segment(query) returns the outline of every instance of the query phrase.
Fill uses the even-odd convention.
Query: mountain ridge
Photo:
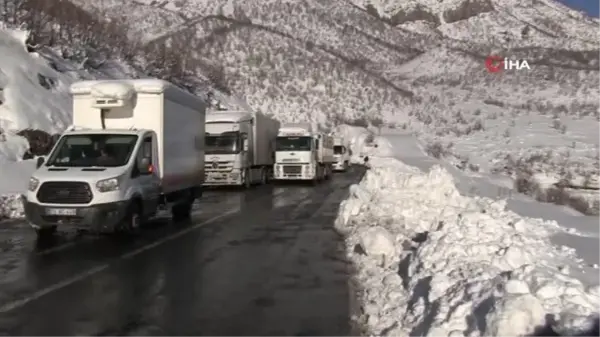
[[[482,170],[492,170],[487,161],[498,167],[514,165],[519,159],[546,158],[536,172],[572,171],[579,166],[586,168],[575,176],[599,174],[595,162],[597,142],[592,136],[581,137],[578,130],[564,131],[555,123],[583,125],[599,119],[598,94],[600,45],[597,38],[597,19],[588,18],[551,0],[457,0],[441,2],[434,0],[372,2],[362,0],[246,1],[229,0],[225,1],[166,0],[160,1],[70,0],[99,21],[110,21],[120,33],[117,43],[105,42],[113,58],[122,60],[142,74],[167,79],[202,95],[213,90],[236,97],[225,104],[235,108],[236,102],[246,101],[251,107],[290,122],[311,121],[329,129],[340,123],[396,127],[412,130],[427,144],[440,144],[445,156],[455,157],[458,162],[469,161]],[[491,54],[527,60],[532,67],[530,71],[507,71],[495,75],[486,71],[484,59]],[[413,19],[397,24],[384,16],[418,7],[437,17],[439,22]],[[538,134],[540,140],[531,144],[505,136],[517,132],[510,119],[518,118],[528,125],[540,125],[530,132]],[[498,145],[483,153],[467,144],[475,136]],[[544,143],[548,136],[561,139],[561,145]],[[550,156],[539,156],[539,147],[556,153]],[[507,162],[507,151],[518,158]],[[560,152],[572,153],[567,161]],[[104,39],[100,28],[95,39]],[[582,143],[573,150],[572,142]],[[386,3],[391,10],[382,9]]]

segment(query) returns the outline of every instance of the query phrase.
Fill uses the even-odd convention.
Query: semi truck
[[[30,178],[25,205],[25,214],[28,221],[41,237],[55,232],[58,228],[83,230],[93,232],[115,232],[138,233],[143,222],[157,215],[160,210],[170,210],[175,220],[183,220],[190,217],[193,201],[201,196],[204,177],[205,101],[165,81],[153,79],[85,81],[73,83],[70,89],[73,99],[73,124],[64,131],[48,156],[38,158],[37,169]]]
[[[333,167],[334,171],[339,171],[343,172],[347,171],[351,164],[350,157],[351,159],[351,152],[345,141],[342,137],[334,137],[334,142],[333,151],[336,161]]]
[[[335,160],[333,153],[333,137],[312,128],[311,124],[305,123],[290,123],[282,125],[279,130],[276,141],[274,176],[275,180],[309,180],[314,183],[318,183],[324,179],[329,179],[332,173],[332,167]]]
[[[247,188],[254,184],[266,184],[271,175],[274,161],[274,147],[280,122],[259,112],[237,111],[212,111],[207,114],[206,121],[206,135],[205,142],[206,146],[205,163],[205,186],[241,186]]]

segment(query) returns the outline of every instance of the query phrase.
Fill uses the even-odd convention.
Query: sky
[[[600,0],[558,0],[568,6],[574,9],[580,10],[585,12],[590,16],[598,18],[599,14]]]

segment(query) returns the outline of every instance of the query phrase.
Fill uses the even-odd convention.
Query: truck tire
[[[57,230],[57,226],[47,226],[49,227],[44,227],[36,228],[36,234],[38,238],[38,239],[43,240],[51,238],[56,232]]]
[[[172,216],[173,221],[178,222],[187,220],[191,218],[193,204],[196,198],[202,195],[202,189],[200,188],[198,189],[191,189],[186,197],[178,203],[173,206],[171,210]]]
[[[260,184],[262,185],[266,185],[268,182],[268,169],[263,167],[262,169],[261,167],[261,179]]]
[[[243,178],[242,185],[243,188],[248,189],[251,187],[250,171],[249,169],[245,169],[244,172]]]
[[[318,185],[321,181],[321,174],[320,169],[317,165],[315,175],[311,182],[312,185]]]
[[[120,228],[125,234],[133,236],[138,235],[141,229],[142,220],[142,216],[140,203],[136,201],[132,201],[132,202]]]

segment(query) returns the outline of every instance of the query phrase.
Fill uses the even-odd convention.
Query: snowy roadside
[[[358,319],[373,335],[521,335],[535,333],[536,329],[550,326],[557,334],[574,334],[590,325],[597,314],[600,299],[598,285],[587,286],[569,274],[574,257],[572,251],[555,249],[550,240],[555,225],[543,220],[524,218],[506,209],[506,201],[461,196],[450,173],[438,166],[426,174],[393,158],[385,158],[387,147],[380,146],[369,154],[372,167],[360,183],[351,187],[351,196],[341,204],[336,226],[347,235],[347,251],[357,270],[357,281],[361,288],[362,315]]]
[[[22,199],[22,194],[26,191],[28,182],[31,175],[35,168],[35,160],[15,161],[8,161],[0,159],[0,172],[2,172],[2,179],[0,179],[0,221],[7,219],[18,219],[24,217],[24,211]]]
[[[14,219],[23,218],[24,214],[22,196],[18,194],[8,195],[0,196],[0,221],[8,219]]]

